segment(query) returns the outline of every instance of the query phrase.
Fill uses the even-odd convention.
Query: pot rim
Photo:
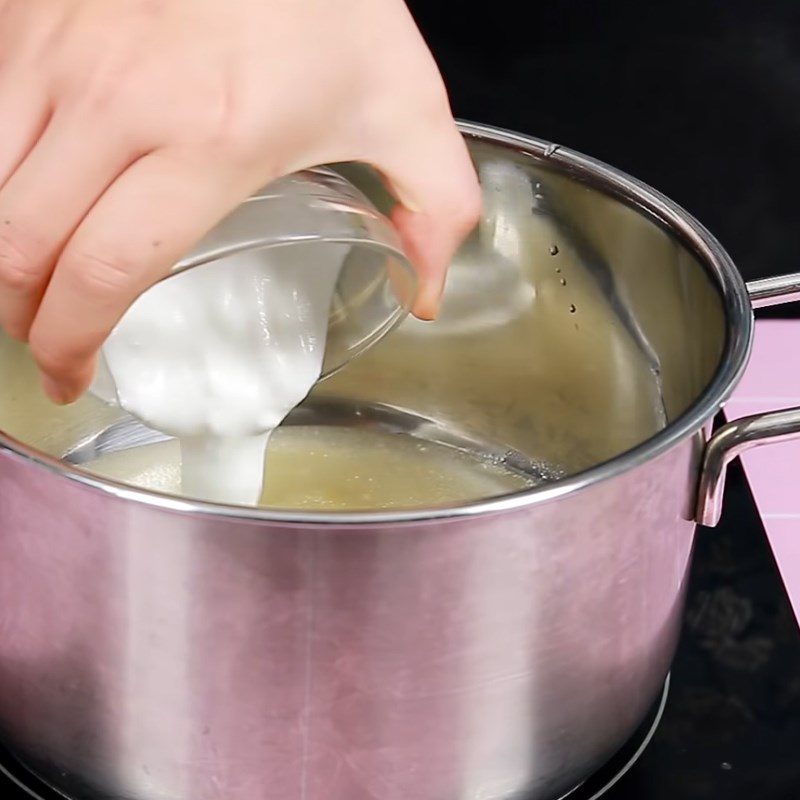
[[[533,137],[482,124],[458,121],[459,130],[466,138],[504,147],[550,165],[637,210],[667,229],[696,255],[715,280],[726,312],[726,341],[718,369],[706,389],[679,418],[652,437],[613,458],[557,482],[498,497],[449,506],[391,511],[325,513],[273,510],[198,501],[134,487],[98,477],[56,458],[48,456],[0,431],[0,453],[9,454],[82,485],[122,499],[173,512],[248,522],[264,522],[305,528],[319,526],[357,527],[437,521],[506,512],[561,498],[626,473],[663,454],[683,440],[699,431],[721,408],[737,384],[747,364],[753,337],[752,308],[745,283],[728,254],[714,236],[689,213],[653,188],[604,163],[567,148]]]

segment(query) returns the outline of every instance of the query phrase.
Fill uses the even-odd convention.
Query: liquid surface
[[[293,427],[276,430],[270,444],[263,492],[258,504],[271,508],[326,511],[376,510],[439,506],[488,498],[532,487],[537,482],[503,466],[451,447],[419,440],[407,435],[329,427]],[[181,454],[177,441],[168,441],[104,455],[82,467],[97,475],[146,489],[172,494],[181,494]]]
[[[304,262],[295,247],[248,251],[186,272],[154,286],[134,303],[104,345],[99,374],[92,391],[107,401],[118,404],[149,427],[178,438],[181,455],[178,489],[186,496],[217,502],[253,505],[262,493],[263,463],[270,434],[308,393],[321,374],[331,300],[344,255],[340,246],[317,250],[315,258]]]

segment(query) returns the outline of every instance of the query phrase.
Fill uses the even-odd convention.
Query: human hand
[[[414,313],[423,319],[435,316],[449,259],[480,213],[480,190],[463,141],[456,129],[436,66],[402,0],[0,0],[0,324],[11,336],[29,342],[49,395],[58,402],[74,401],[90,384],[99,347],[129,305],[242,200],[272,179],[319,164],[358,160],[376,167],[399,202],[392,219],[420,276],[421,287]]]

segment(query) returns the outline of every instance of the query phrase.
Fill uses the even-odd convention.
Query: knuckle
[[[137,278],[135,270],[123,260],[118,257],[90,251],[78,253],[69,257],[68,263],[64,265],[78,291],[101,301],[115,301],[121,296],[126,295],[134,290]]]
[[[83,118],[96,116],[97,114],[116,110],[115,105],[122,102],[123,89],[120,81],[115,85],[107,72],[99,70],[87,75],[81,75],[79,79],[71,75],[67,75],[60,79],[59,87],[61,91],[63,106],[74,111]]]
[[[136,50],[128,41],[119,41],[116,47],[109,47],[105,52],[92,66],[83,71],[72,73],[67,77],[69,90],[77,104],[86,112],[110,112],[115,114],[123,110],[130,112],[130,107],[137,97],[137,88],[141,85],[140,76],[142,72],[145,53]]]
[[[448,92],[444,81],[438,72],[434,69],[416,80],[407,82],[405,86],[406,94],[411,93],[407,98],[408,105],[401,109],[403,116],[408,122],[412,121],[416,129],[421,125],[435,127],[445,124],[452,124],[452,114]],[[414,113],[410,115],[406,112],[409,107],[414,109]]]
[[[0,283],[8,290],[18,293],[25,293],[35,290],[41,281],[41,260],[34,257],[30,250],[20,245],[18,238],[13,233],[0,231]]]
[[[203,144],[209,146],[213,152],[222,153],[224,158],[236,162],[240,159],[251,156],[258,148],[258,141],[253,128],[238,116],[220,117],[208,124]]]
[[[227,107],[208,122],[205,144],[209,145],[213,151],[222,153],[223,157],[235,164],[241,162],[248,164],[253,158],[258,156],[264,137],[246,109],[237,108],[232,105],[233,101],[228,101]]]
[[[452,125],[452,117],[448,95],[444,83],[438,75],[422,74],[416,80],[403,76],[393,76],[388,85],[377,83],[375,77],[368,80],[360,102],[359,113],[351,117],[351,124],[357,122],[371,141],[380,143],[385,147],[395,147],[399,141],[418,138],[423,132],[436,132],[446,125]]]
[[[442,186],[442,195],[439,200],[438,207],[443,218],[458,238],[462,238],[471,232],[480,219],[483,206],[481,189],[475,177],[467,173],[466,177],[460,180],[454,175]]]
[[[256,148],[257,128],[255,121],[257,104],[252,103],[245,88],[239,85],[233,70],[227,68],[208,80],[207,102],[200,107],[195,104],[184,109],[183,118],[192,120],[192,125],[182,131],[182,137],[222,154],[227,159],[236,159]]]
[[[443,80],[437,75],[435,79],[430,80],[425,83],[419,93],[419,101],[422,112],[431,118],[436,119],[446,118],[449,122],[451,116],[450,103],[448,93]]]
[[[473,229],[480,219],[483,209],[483,200],[481,188],[476,179],[473,178],[459,195],[457,204],[454,210],[455,221],[459,228],[463,233],[467,233]]]

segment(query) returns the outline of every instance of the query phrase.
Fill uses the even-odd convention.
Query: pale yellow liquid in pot
[[[298,427],[279,429],[274,435],[269,448],[265,485],[260,505],[272,508],[329,511],[395,509],[449,505],[506,494],[535,486],[535,480],[512,471],[501,464],[451,447],[419,440],[407,435],[330,427]],[[180,484],[180,451],[177,442],[169,441],[130,449],[102,456],[82,467],[97,475],[142,488],[178,495]]]

